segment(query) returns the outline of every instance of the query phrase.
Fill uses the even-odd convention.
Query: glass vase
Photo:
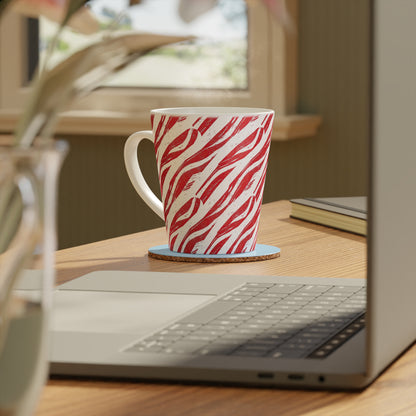
[[[0,144],[0,416],[29,415],[34,413],[39,397],[48,375],[47,347],[48,343],[48,325],[55,277],[54,256],[56,248],[56,209],[58,176],[67,151],[66,142],[45,141],[37,140],[34,145],[26,148]],[[30,290],[17,290],[23,279]]]

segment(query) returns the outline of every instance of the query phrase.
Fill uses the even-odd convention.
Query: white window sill
[[[72,111],[63,113],[57,126],[56,131],[57,136],[66,134],[75,135],[104,135],[129,136],[132,132],[140,130],[150,129],[150,125],[149,116],[139,116],[131,114],[103,111]],[[277,141],[285,141],[300,138],[314,136],[322,120],[320,116],[314,115],[287,115],[281,116],[277,115],[273,132],[272,140]],[[0,132],[7,133],[11,133],[14,129],[18,120],[19,114],[17,111],[12,111],[0,110]]]

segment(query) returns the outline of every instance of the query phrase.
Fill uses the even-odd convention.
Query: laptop
[[[366,280],[352,279],[269,276],[223,276],[211,274],[98,271],[86,275],[58,287],[55,293],[55,308],[52,321],[51,374],[217,383],[227,383],[266,386],[332,389],[360,389],[368,385],[416,340],[416,279],[413,259],[414,255],[416,198],[414,179],[416,175],[414,125],[415,82],[416,64],[408,40],[414,37],[414,24],[412,18],[416,13],[416,1],[400,0],[399,5],[388,0],[374,0],[373,34],[374,50],[372,75],[373,87],[371,142],[370,185],[368,204],[368,276]]]

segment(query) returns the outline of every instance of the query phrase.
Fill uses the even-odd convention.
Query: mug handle
[[[146,182],[140,168],[137,156],[137,151],[139,144],[143,139],[147,139],[154,143],[154,136],[152,131],[148,130],[144,131],[136,132],[129,136],[125,144],[124,151],[124,159],[127,172],[130,179],[135,189],[140,196],[149,207],[164,221],[164,215],[163,204],[155,195]]]

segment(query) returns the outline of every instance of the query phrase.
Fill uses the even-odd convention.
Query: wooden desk
[[[314,391],[306,391],[216,386],[207,386],[101,380],[57,379],[50,380],[42,395],[36,415],[42,416],[77,415],[123,416],[132,415],[242,416],[263,415],[305,416],[384,415],[407,416],[416,415],[416,346],[413,346],[374,383],[361,393]],[[259,243],[276,245],[281,248],[281,258],[260,262],[236,264],[201,264],[166,262],[148,258],[147,249],[152,246],[166,243],[165,229],[157,229],[60,251],[57,255],[58,283],[61,283],[94,270],[135,270],[240,274],[248,274],[354,277],[366,277],[366,243],[365,238],[289,218],[290,202],[283,201],[264,205],[259,234]]]

